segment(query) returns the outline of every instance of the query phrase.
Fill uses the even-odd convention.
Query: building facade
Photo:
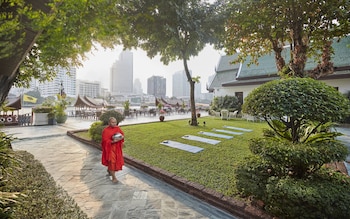
[[[112,65],[110,75],[111,75],[110,79],[110,90],[112,95],[125,95],[132,94],[133,92],[133,53],[130,51],[126,50],[121,53],[118,60]]]
[[[166,80],[164,77],[158,76],[153,76],[149,78],[148,77],[147,84],[147,93],[148,95],[152,95],[156,97],[165,97],[166,95]]]
[[[101,97],[101,82],[89,82],[91,81],[78,80],[77,87],[77,91],[80,96],[86,96],[92,98],[96,98]]]
[[[54,96],[55,96],[60,92],[61,86],[63,87],[64,91],[67,96],[74,97],[77,95],[76,90],[76,85],[77,81],[76,76],[76,68],[72,67],[68,69],[66,69],[61,67],[57,67],[56,70],[56,77],[51,81],[47,81],[43,83],[38,82],[40,81],[35,80],[31,82],[30,89],[33,90],[38,89],[43,97]]]

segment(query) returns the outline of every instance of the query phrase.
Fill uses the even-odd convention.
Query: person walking
[[[116,118],[110,116],[109,122],[107,127],[103,129],[102,134],[102,140],[101,144],[102,148],[102,164],[108,167],[107,171],[112,178],[112,183],[117,183],[118,181],[115,175],[116,171],[122,170],[123,164],[124,166],[124,161],[122,149],[124,144],[124,134],[120,127],[118,126]]]

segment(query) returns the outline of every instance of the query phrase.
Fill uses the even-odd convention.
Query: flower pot
[[[165,116],[161,115],[160,114],[159,119],[162,123],[163,122],[165,118]]]
[[[56,122],[59,124],[65,123],[67,119],[67,115],[57,115],[56,118]]]
[[[56,125],[57,123],[55,118],[48,118],[48,125]]]

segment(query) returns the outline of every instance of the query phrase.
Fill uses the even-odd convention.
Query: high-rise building
[[[142,84],[141,83],[140,79],[136,78],[134,82],[133,91],[134,94],[143,94]]]
[[[189,97],[190,95],[190,86],[184,70],[180,71],[179,71],[173,74],[173,79],[172,83],[173,83],[172,89],[172,93],[173,97]],[[191,75],[191,72],[190,73]]]
[[[30,89],[34,89],[33,90],[37,87],[43,97],[52,96],[56,96],[60,91],[62,85],[66,94],[66,95],[74,97],[75,95],[76,97],[76,68],[72,67],[68,69],[60,67],[57,67],[56,72],[56,77],[51,81],[47,81],[43,83],[39,83],[37,80],[33,85],[30,86],[36,86]]]
[[[166,78],[159,76],[153,76],[149,78],[148,77],[147,84],[147,94],[152,95],[153,95],[156,97],[165,97],[166,95]]]
[[[128,50],[122,52],[121,53],[118,60],[112,65],[111,70],[110,90],[112,95],[117,95],[121,94],[125,95],[132,94],[133,92],[133,53]]]
[[[88,81],[78,80],[77,87],[78,94],[81,96],[85,96],[93,98],[97,98],[101,96],[101,82],[92,82]]]

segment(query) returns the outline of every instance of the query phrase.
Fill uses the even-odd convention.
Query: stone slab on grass
[[[160,143],[161,144],[170,147],[186,151],[193,153],[197,153],[205,149],[203,148],[202,148],[186,144],[174,141],[168,140],[166,140]]]
[[[181,137],[184,139],[191,140],[192,140],[201,142],[210,144],[215,145],[221,142],[222,141],[212,139],[206,138],[201,137],[192,135],[185,135]]]

